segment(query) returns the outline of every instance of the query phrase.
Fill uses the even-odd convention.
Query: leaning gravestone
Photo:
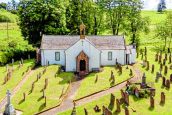
[[[156,53],[155,57],[155,61],[158,61],[158,53]]]
[[[14,108],[11,103],[11,94],[9,90],[8,89],[6,95],[7,93],[7,103],[5,107],[5,110],[3,114],[6,115],[15,115],[16,113],[16,112]]]
[[[161,92],[161,99],[160,103],[163,104],[165,104],[165,93],[163,92]]]
[[[149,62],[148,60],[146,66],[147,64],[147,68],[145,69],[149,70]]]

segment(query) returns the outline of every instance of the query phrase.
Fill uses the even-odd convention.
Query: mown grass
[[[6,93],[7,90],[10,89],[8,90],[13,90],[14,87],[21,81],[23,77],[23,73],[27,71],[28,69],[28,67],[34,66],[34,62],[35,64],[34,60],[24,60],[24,64],[23,65],[19,70],[18,66],[18,62],[15,62],[14,65],[14,73],[13,71],[12,76],[9,81],[5,84],[4,83],[4,77],[5,77],[7,73],[6,70],[6,66],[0,67],[0,93],[1,91],[0,96],[0,101],[5,97]]]
[[[23,115],[30,115],[36,113],[54,106],[58,105],[61,101],[60,97],[62,92],[62,89],[64,89],[64,93],[65,92],[69,84],[69,81],[72,80],[73,76],[72,78],[73,74],[71,73],[63,72],[57,75],[56,74],[59,68],[59,66],[57,65],[50,65],[52,66],[48,66],[47,69],[46,73],[42,75],[42,76],[36,83],[35,81],[35,85],[34,89],[32,93],[30,92],[32,84],[37,78],[37,74],[43,71],[44,67],[40,67],[35,70],[33,74],[32,74],[21,88],[17,94],[16,94],[12,100],[12,102],[14,105],[14,107],[18,109],[23,111]],[[43,97],[42,99],[43,94],[42,90],[44,86],[45,82],[45,78],[48,78],[48,86],[45,91],[45,95],[47,98],[47,104],[45,107],[44,103],[45,101]],[[23,101],[23,93],[27,94],[26,95],[26,99],[27,100]]]
[[[78,99],[80,98],[91,94],[110,87],[113,86],[109,80],[111,75],[111,71],[113,71],[115,78],[115,84],[117,84],[131,77],[129,74],[130,74],[130,69],[126,69],[126,66],[123,66],[122,74],[119,73],[119,69],[116,69],[115,66],[106,66],[108,67],[103,67],[103,71],[98,73],[92,73],[85,77],[81,83],[81,84],[77,92],[77,96],[74,98]],[[98,74],[98,79],[96,83],[95,84],[96,77]]]

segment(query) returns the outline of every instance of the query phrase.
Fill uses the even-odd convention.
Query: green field
[[[16,94],[12,100],[12,102],[15,108],[16,108],[23,111],[23,115],[30,115],[52,107],[56,106],[61,102],[61,98],[60,98],[62,91],[63,88],[64,90],[63,94],[64,93],[69,85],[70,80],[72,80],[73,74],[64,72],[57,75],[56,74],[59,68],[59,66],[57,65],[50,65],[52,66],[48,66],[47,69],[46,73],[42,75],[42,76],[36,83],[35,81],[35,86],[32,93],[30,92],[32,84],[37,78],[37,74],[41,72],[42,74],[44,67],[40,67],[35,70],[34,71],[32,74],[21,88],[17,94]],[[45,82],[45,78],[48,78],[48,85],[45,91],[45,95],[47,98],[47,104],[45,107],[44,102],[45,102],[44,98],[42,98],[43,93],[42,90],[44,86]],[[23,101],[23,93],[27,94],[26,95],[26,99],[27,100]]]

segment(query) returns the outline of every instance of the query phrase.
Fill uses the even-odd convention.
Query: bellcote
[[[82,23],[80,26],[80,39],[85,39],[85,25]]]

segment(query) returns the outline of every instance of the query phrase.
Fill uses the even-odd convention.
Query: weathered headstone
[[[103,115],[112,115],[112,113],[109,109],[104,106],[102,107],[103,111]]]
[[[129,105],[129,94],[125,92],[125,94],[124,92],[125,96],[124,99],[126,104]]]
[[[43,96],[42,96],[44,99],[45,95],[45,90],[43,89],[42,93],[43,91]]]
[[[127,106],[125,106],[125,115],[129,115],[129,111]]]
[[[145,51],[144,49],[145,52],[145,55],[147,55],[147,47],[145,47]]]
[[[145,88],[147,86],[146,81],[146,76],[144,72],[142,78],[141,88]]]
[[[166,65],[164,69],[164,74],[167,74],[168,72],[168,67]]]
[[[169,90],[170,88],[170,80],[167,79],[166,82],[166,86]]]
[[[165,104],[165,93],[163,92],[161,92],[161,99],[160,103],[163,104]]]
[[[117,108],[116,112],[121,112],[120,106],[120,102],[119,99],[116,99],[116,108]]]
[[[151,72],[154,73],[154,64],[152,64],[152,68]]]
[[[45,81],[44,89],[46,89],[48,85],[48,78],[46,78]]]
[[[154,100],[153,96],[150,96],[150,107],[153,108],[154,108]]]
[[[162,77],[162,86],[165,86],[166,83],[164,82],[166,82],[166,78],[164,77]]]
[[[11,94],[9,90],[8,89],[6,95],[7,93],[7,103],[5,107],[5,110],[3,114],[6,115],[15,115],[16,113],[16,112],[12,104],[11,103]]]
[[[133,72],[131,68],[130,70],[130,76],[134,75],[133,74]]]
[[[163,69],[163,64],[161,62],[160,67],[160,71],[164,70]]]

